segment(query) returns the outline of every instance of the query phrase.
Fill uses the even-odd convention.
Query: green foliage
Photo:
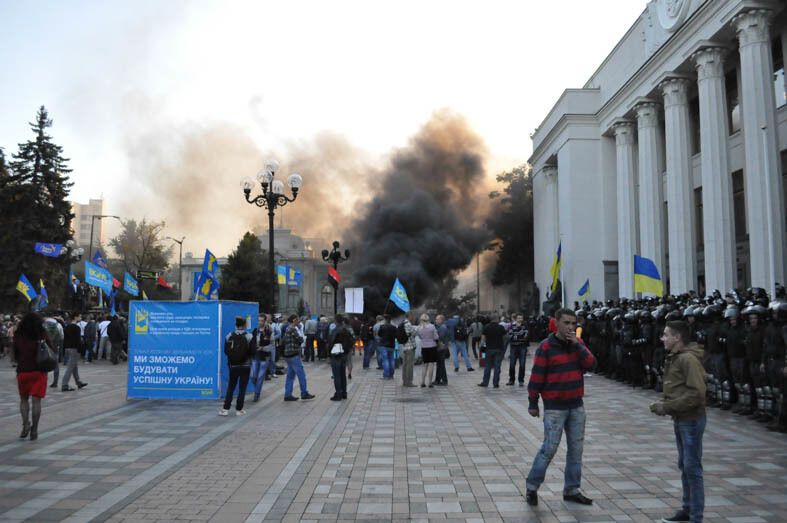
[[[240,241],[236,249],[229,255],[227,263],[221,268],[221,277],[219,294],[222,299],[259,302],[261,312],[267,307],[270,301],[272,290],[272,283],[269,276],[269,267],[266,253],[263,249],[259,238],[250,232],[247,232]]]
[[[66,255],[56,258],[45,257],[34,253],[35,242],[44,242],[64,244],[72,238],[71,223],[73,216],[70,203],[67,199],[72,184],[69,180],[68,159],[62,156],[62,148],[54,143],[47,131],[53,123],[43,105],[37,112],[35,121],[29,124],[34,138],[18,145],[18,150],[9,163],[6,159],[4,153],[0,153],[0,253],[3,259],[4,269],[0,275],[0,309],[20,309],[28,304],[15,288],[20,273],[24,273],[37,288],[39,279],[43,279],[46,285],[51,306],[55,308],[64,305],[70,257]]]
[[[532,280],[534,271],[533,263],[534,247],[533,218],[533,192],[530,165],[523,165],[498,175],[495,179],[505,185],[502,193],[494,192],[490,194],[495,209],[487,221],[487,225],[496,238],[492,245],[496,253],[497,258],[492,280],[493,285],[502,285],[516,282],[521,286],[522,282]]]
[[[110,240],[109,245],[116,254],[123,270],[127,271],[133,275],[138,270],[151,270],[160,271],[166,269],[169,264],[169,260],[173,253],[173,247],[165,245],[161,235],[165,226],[165,222],[148,222],[145,218],[140,222],[133,220],[121,221],[123,228],[118,235]]]

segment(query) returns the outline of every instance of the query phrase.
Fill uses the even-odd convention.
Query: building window
[[[703,214],[702,191],[702,187],[694,189],[694,201],[696,213],[695,234],[696,234],[695,243],[696,248],[698,251],[703,249],[704,243],[704,231]]]
[[[743,170],[732,173],[733,200],[734,222],[734,233],[737,241],[744,240],[747,233],[745,206],[745,198],[744,187]]]
[[[332,307],[333,303],[333,289],[331,285],[326,284],[322,288],[320,296],[320,305],[321,309],[328,309]]]
[[[288,293],[288,308],[292,310],[297,309],[300,297],[298,290],[292,291],[291,289]]]
[[[729,122],[730,134],[733,134],[741,130],[741,119],[737,70],[734,69],[726,75],[726,83],[727,103],[729,114]]]
[[[781,36],[780,36],[773,40],[772,53],[774,61],[774,71],[773,76],[774,84],[775,104],[777,108],[781,107],[787,104],[787,90],[785,84],[785,74],[783,50],[781,40]]]

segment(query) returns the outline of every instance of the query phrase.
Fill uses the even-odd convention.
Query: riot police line
[[[579,323],[583,330],[582,337],[598,360],[597,372],[607,377],[634,386],[661,392],[664,373],[665,351],[660,338],[667,321],[684,320],[690,325],[692,340],[704,347],[707,388],[707,404],[767,424],[769,430],[787,432],[787,411],[785,394],[787,358],[787,297],[783,286],[777,284],[775,296],[771,299],[763,288],[750,288],[744,291],[731,290],[723,296],[718,290],[705,297],[689,294],[656,298],[609,300],[605,303],[575,304]]]

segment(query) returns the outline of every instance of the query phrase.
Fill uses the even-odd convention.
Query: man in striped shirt
[[[564,430],[567,438],[567,452],[563,494],[564,500],[589,505],[593,502],[580,492],[583,445],[585,428],[585,411],[583,405],[584,386],[583,373],[595,364],[594,356],[576,335],[577,320],[575,312],[569,309],[561,308],[555,312],[557,331],[542,341],[536,351],[528,387],[529,397],[529,415],[539,417],[539,395],[544,402],[544,441],[536,456],[526,482],[526,502],[533,506],[538,504],[537,490],[545,479],[546,471],[559,446]]]

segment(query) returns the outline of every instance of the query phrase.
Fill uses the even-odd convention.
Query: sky
[[[541,122],[565,88],[582,86],[646,7],[647,0],[453,1],[152,1],[0,1],[0,145],[10,157],[18,143],[31,137],[27,124],[44,104],[55,122],[50,134],[71,160],[72,199],[84,203],[90,198],[105,198],[105,212],[128,218],[167,221],[166,235],[188,237],[183,249],[199,253],[206,247],[225,256],[248,228],[265,226],[264,214],[243,202],[239,179],[255,175],[269,157],[278,156],[284,175],[297,171],[304,177],[304,195],[311,183],[328,184],[345,199],[362,198],[374,180],[358,185],[346,171],[374,173],[396,149],[405,145],[437,112],[447,110],[462,116],[487,147],[487,176],[524,163],[532,152],[529,135]],[[304,234],[323,234],[317,226]],[[115,232],[109,220],[107,234]]]

